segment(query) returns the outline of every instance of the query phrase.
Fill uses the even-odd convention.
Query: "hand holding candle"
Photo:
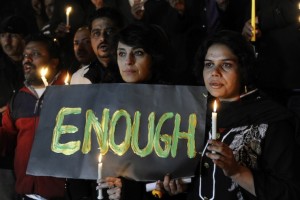
[[[45,68],[43,67],[40,72],[41,76],[41,78],[46,88],[48,85],[48,83],[46,77],[45,77],[48,71],[48,68]]]
[[[98,160],[98,179],[102,179],[102,156],[100,152]],[[99,189],[98,191],[98,195],[97,199],[103,199],[102,190],[103,189]]]
[[[69,16],[72,10],[72,6],[71,8],[70,6],[66,8],[66,26],[67,26],[71,25],[69,23]]]
[[[251,13],[251,25],[253,29],[252,34],[251,40],[252,42],[256,41],[256,11],[255,13],[256,9],[255,0],[252,0]]]
[[[217,139],[217,112],[216,114],[217,107],[217,103],[215,99],[214,104],[214,109],[212,113],[212,139],[215,140]]]

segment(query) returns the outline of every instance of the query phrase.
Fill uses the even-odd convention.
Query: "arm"
[[[2,125],[0,128],[0,155],[4,156],[4,155],[8,154],[13,153],[15,148],[16,142],[17,131],[15,127],[14,122],[11,118],[10,115],[10,110],[7,106],[5,110],[2,114]]]
[[[261,158],[258,163],[258,170],[252,170],[255,185],[255,189],[258,199],[300,199],[300,167],[299,158],[300,148],[299,144],[296,144],[296,137],[295,130],[291,123],[287,121],[284,122],[276,123],[270,125],[266,136]]]
[[[255,190],[253,176],[251,170],[248,168],[240,165],[235,159],[232,150],[224,143],[219,141],[213,140],[209,140],[209,144],[210,144],[207,149],[216,153],[206,153],[206,156],[210,158],[216,165],[222,169],[225,175],[229,177],[243,188],[249,192],[254,195],[256,195]]]

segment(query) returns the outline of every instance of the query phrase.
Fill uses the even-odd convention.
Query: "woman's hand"
[[[251,24],[251,19],[247,21],[244,26],[242,31],[242,35],[248,40],[250,41],[254,33],[254,27],[253,28]],[[255,28],[256,28],[255,31],[256,37],[261,37],[261,32],[259,28],[258,27],[257,25]],[[256,24],[258,24],[258,19],[256,16]]]
[[[120,178],[112,177],[107,177],[104,179],[98,180],[98,185],[96,189],[101,189],[108,188],[107,193],[109,197],[109,199],[113,200],[117,200],[121,199],[121,193],[122,183]]]
[[[206,148],[209,150],[213,152],[214,153],[206,153],[206,156],[210,158],[215,164],[223,170],[224,174],[230,178],[242,187],[249,192],[254,195],[256,195],[255,190],[253,177],[252,173],[250,169],[241,165],[235,160],[232,149],[229,148],[229,146],[222,142],[214,140],[209,140],[208,142],[210,145]]]
[[[213,152],[214,153],[206,153],[206,156],[210,158],[216,165],[222,169],[225,175],[230,177],[237,173],[237,168],[238,170],[239,165],[235,159],[233,153],[232,149],[229,148],[225,143],[215,140],[210,140],[208,141],[209,145],[207,148],[209,150]]]
[[[65,23],[61,22],[56,28],[55,32],[55,36],[59,38],[63,38],[64,37],[70,32],[70,27],[71,29],[70,25],[66,25]]]
[[[166,175],[163,182],[159,181],[157,182],[156,186],[156,190],[163,191],[165,191],[171,196],[179,194],[185,192],[187,188],[187,185],[184,183],[183,183],[181,178],[177,179],[171,179],[170,175]]]

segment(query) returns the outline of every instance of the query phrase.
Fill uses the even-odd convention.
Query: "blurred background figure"
[[[28,28],[25,22],[22,17],[17,16],[13,15],[6,18],[1,22],[0,27],[0,42],[1,46],[0,63],[0,83],[1,87],[0,92],[0,125],[2,122],[2,115],[6,109],[6,105],[10,102],[11,97],[23,86],[24,77],[22,64],[23,52],[25,44],[24,38],[28,32]],[[14,199],[15,193],[15,177],[13,171],[13,164],[15,143],[6,144],[0,148],[0,195],[1,199],[6,200],[10,200]]]
[[[299,54],[300,50],[300,33],[299,29],[300,23],[298,19],[300,15],[299,5],[299,1],[293,0],[285,2],[278,0],[257,1],[256,34],[256,40],[254,43],[257,53],[258,64],[257,69],[257,76],[260,87],[279,102],[285,105],[287,104],[291,96],[299,96],[298,101],[300,98],[299,90],[300,88],[300,80],[298,76],[300,73],[300,58]],[[244,26],[242,33],[249,41],[253,34],[253,28],[248,17],[247,21]],[[300,109],[300,105],[298,104],[298,109]]]
[[[91,34],[91,42],[93,50],[97,58],[89,67],[88,72],[84,76],[89,79],[92,83],[113,82],[117,82],[119,79],[116,61],[113,57],[114,48],[113,47],[113,36],[118,33],[119,30],[123,28],[124,24],[123,17],[119,11],[113,8],[109,7],[104,7],[99,9],[94,12],[91,18],[90,24]]]
[[[79,66],[76,72],[72,75],[71,79],[70,84],[90,84],[91,82],[90,80],[84,77],[85,74],[88,70],[88,68],[92,61],[94,61],[96,57],[93,51],[91,44],[90,33],[90,29],[86,26],[85,26],[78,29],[75,34],[73,43],[75,56],[78,62],[79,62]]]

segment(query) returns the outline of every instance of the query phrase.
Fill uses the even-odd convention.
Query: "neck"
[[[108,65],[110,61],[110,58],[106,57],[107,58],[98,58],[99,62],[106,68]]]

